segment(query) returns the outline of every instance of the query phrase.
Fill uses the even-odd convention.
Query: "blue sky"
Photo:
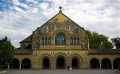
[[[120,36],[120,0],[0,0],[0,38],[7,36],[10,38],[12,43],[15,47],[19,47],[20,46],[19,42],[31,34],[36,28],[41,26],[41,25],[47,21],[59,12],[59,11],[58,7],[60,6],[64,7],[62,9],[63,13],[73,20],[74,21],[79,25],[87,30],[94,31],[98,32],[98,33],[106,35],[109,39],[115,37]]]

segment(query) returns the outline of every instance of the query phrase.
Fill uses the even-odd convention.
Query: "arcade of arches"
[[[44,24],[36,29],[36,30],[32,32],[32,34],[20,42],[20,49],[15,49],[15,53],[14,58],[11,63],[7,66],[4,66],[4,68],[15,69],[66,69],[67,66],[72,66],[73,69],[118,69],[118,63],[120,55],[120,50],[116,49],[90,49],[89,46],[89,42],[88,35],[85,29],[80,26],[73,21],[64,14],[62,13],[62,9],[61,11]]]
[[[85,59],[80,56],[76,56],[76,54],[71,56],[71,54],[68,58],[67,55],[63,54],[65,55],[57,54],[57,56],[53,57],[50,55],[43,54],[45,55],[43,55],[41,56],[43,57],[39,57],[39,61],[37,67],[38,65],[38,69],[66,69],[67,66],[72,66],[73,69],[83,69],[84,67],[84,63],[86,63],[82,60]],[[90,61],[85,64],[88,64],[88,67],[86,68],[91,69],[118,69],[119,63],[119,58],[115,58],[113,61],[113,59],[105,58],[101,59],[97,58],[92,58],[88,60]],[[33,68],[32,66],[32,61],[34,61],[28,58],[25,58],[21,60],[18,59],[20,58],[14,58],[13,60],[9,65],[9,67],[5,66],[4,69],[8,69],[6,68],[11,69],[35,69],[33,64]]]

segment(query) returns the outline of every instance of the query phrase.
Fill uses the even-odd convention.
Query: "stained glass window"
[[[55,40],[55,44],[58,45],[65,45],[66,43],[66,38],[64,34],[60,33],[56,35]]]
[[[70,40],[70,44],[73,45],[73,38],[71,36]]]
[[[76,45],[77,40],[75,36],[74,39],[74,45]]]
[[[36,44],[36,48],[39,48],[39,42],[37,40]]]
[[[42,45],[44,45],[44,37],[42,37]]]
[[[77,45],[79,45],[80,39],[79,41],[79,36],[77,39]]]
[[[46,36],[45,38],[45,45],[49,44],[48,43],[48,40]]]
[[[49,36],[48,41],[49,46],[51,44],[51,40]]]

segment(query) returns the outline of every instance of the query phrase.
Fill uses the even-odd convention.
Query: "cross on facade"
[[[62,7],[60,5],[59,10],[60,8],[59,12],[62,12]]]

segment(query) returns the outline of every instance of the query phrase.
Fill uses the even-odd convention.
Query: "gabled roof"
[[[29,36],[20,42],[20,43],[31,42],[32,42],[33,35],[31,35]]]
[[[120,54],[120,50],[118,49],[89,49],[88,52],[90,54]]]

